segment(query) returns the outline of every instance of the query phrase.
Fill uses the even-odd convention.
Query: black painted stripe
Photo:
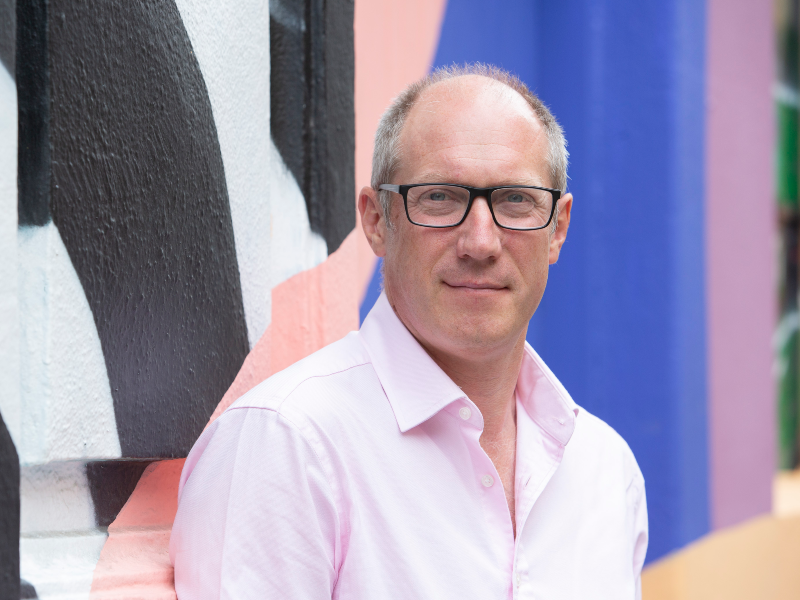
[[[0,0],[0,62],[6,69],[13,79],[15,75],[15,61],[16,17],[15,19],[16,4],[14,0]]]
[[[49,102],[49,95],[47,43],[47,0],[18,0],[16,16],[16,72],[18,113],[18,220],[20,225],[44,225],[50,221],[49,199],[50,185]]]
[[[324,204],[324,233],[330,253],[334,251],[355,226],[355,124],[354,101],[354,0],[313,0],[323,4],[325,17],[325,33],[324,62],[326,86],[325,97],[327,119],[326,124],[325,155],[326,189],[321,192],[323,198],[329,199]]]
[[[95,512],[96,523],[100,527],[108,527],[115,519],[133,492],[140,478],[150,461],[143,460],[141,461],[96,461],[87,463],[86,468],[87,478]]]
[[[355,142],[354,91],[353,0],[270,0],[271,95],[271,128],[273,139],[283,159],[303,191],[312,230],[323,235],[330,253],[336,250],[355,225],[355,167],[354,160]]]
[[[49,4],[50,128],[52,155],[51,211],[92,310],[107,365],[123,457],[185,457],[244,361],[248,346],[225,175],[208,93],[176,6],[172,0],[109,0],[102,2],[51,0]]]
[[[18,597],[22,600],[33,600],[38,599],[38,596],[34,586],[25,580],[21,580],[20,585],[20,591]]]
[[[0,416],[0,598],[20,598],[19,546],[20,524],[20,470],[17,452],[1,415]]]
[[[271,55],[270,90],[270,126],[272,138],[286,165],[302,189],[305,177],[305,146],[303,137],[305,93],[304,54],[305,0],[270,0],[270,51]]]

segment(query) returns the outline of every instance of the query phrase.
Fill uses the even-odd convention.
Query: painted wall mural
[[[640,461],[650,493],[652,541],[644,592],[654,599],[687,571],[685,545],[769,511],[775,448],[771,347],[776,299],[772,285],[774,212],[768,185],[754,196],[736,184],[737,172],[770,182],[771,119],[772,33],[769,7],[755,0],[671,1],[652,6],[625,0],[569,3],[460,0],[248,0],[212,2],[201,0],[0,0],[0,383],[0,598],[175,598],[167,549],[183,460],[198,434],[235,399],[267,377],[358,327],[380,292],[379,266],[355,225],[354,194],[370,177],[372,140],[381,111],[403,87],[438,65],[483,59],[513,70],[544,97],[565,127],[571,150],[571,190],[575,195],[574,229],[528,336],[580,403],[607,420],[627,438]],[[506,31],[490,44],[475,45],[466,31]],[[756,547],[734,532],[735,544]],[[571,32],[568,44],[556,32]]]
[[[177,7],[173,2],[63,3],[48,1],[49,131],[50,159],[41,178],[49,182],[48,208],[87,299],[105,359],[121,456],[128,458],[185,456],[248,353],[248,334],[224,167],[208,92]],[[129,42],[128,31],[147,41],[146,50]]]
[[[355,225],[351,201],[355,193],[354,138],[341,133],[354,130],[353,81],[354,50],[351,38],[354,13],[354,1],[340,0],[325,2],[318,0],[272,0],[270,4],[271,102],[271,127],[272,137],[284,161],[303,191],[312,231],[323,236],[331,252],[336,250]]]
[[[19,359],[18,333],[16,236],[17,172],[17,96],[15,80],[16,29],[14,0],[0,0],[0,598],[19,598],[20,467],[19,458],[8,424],[15,420],[14,408],[18,403]]]
[[[356,328],[360,290],[355,226],[353,2],[301,2],[283,4],[311,24],[313,34],[302,39],[299,71],[293,71],[294,52],[270,51],[270,6],[258,1],[210,4],[193,0],[81,2],[2,1],[2,192],[0,249],[2,330],[3,381],[16,382],[0,393],[0,474],[2,597],[77,598],[119,594],[174,597],[166,551],[182,460],[222,400]],[[301,97],[287,95],[277,119],[271,119],[271,84],[281,86],[281,72],[286,83],[299,74]]]

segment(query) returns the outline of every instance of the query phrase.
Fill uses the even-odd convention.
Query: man
[[[516,79],[501,70],[481,65],[440,71],[404,91],[383,116],[376,138],[372,184],[357,199],[363,230],[374,252],[384,259],[384,292],[360,329],[266,381],[236,402],[200,436],[185,465],[171,547],[178,598],[439,599],[538,598],[638,598],[647,537],[644,481],[626,442],[605,424],[578,406],[525,340],[527,325],[543,295],[550,265],[557,261],[569,227],[573,197],[566,193],[566,150],[562,131],[545,106]]]

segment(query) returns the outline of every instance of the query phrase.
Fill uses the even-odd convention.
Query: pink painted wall
[[[108,530],[109,536],[103,548],[94,573],[90,596],[91,600],[118,600],[122,598],[146,598],[150,600],[172,600],[176,598],[168,549],[170,533],[177,509],[177,495],[179,478],[185,459],[177,459],[153,463],[147,467],[130,498]]]
[[[773,182],[774,117],[771,92],[774,79],[774,30],[772,2],[761,0],[709,0],[707,18],[707,177],[706,206],[707,280],[711,517],[714,530],[771,510],[771,488],[775,465],[775,388],[772,375],[772,339],[777,313],[775,264],[776,222]]]

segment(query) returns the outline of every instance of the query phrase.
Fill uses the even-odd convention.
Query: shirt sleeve
[[[330,599],[335,585],[339,547],[339,521],[329,480],[317,455],[295,426],[283,416],[272,410],[257,408],[230,409],[207,428],[190,453],[182,474],[178,508],[170,542],[170,555],[174,568],[176,592],[180,600],[302,598],[312,600]]]
[[[633,534],[633,570],[636,587],[636,600],[641,600],[641,574],[648,545],[648,520],[646,502],[646,495],[643,477],[637,466],[636,475],[632,483],[629,496],[631,501],[630,509],[632,514]]]

